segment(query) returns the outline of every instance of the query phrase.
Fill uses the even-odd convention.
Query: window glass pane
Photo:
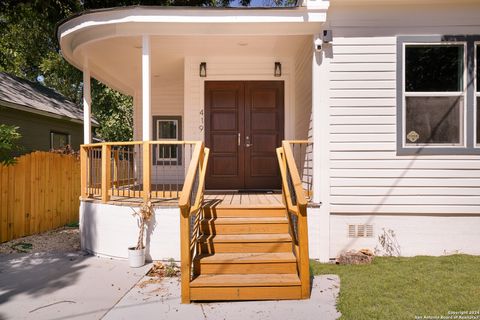
[[[460,144],[461,140],[462,124],[463,97],[406,97],[406,123],[405,140],[407,144],[423,144],[427,143],[450,144]]]
[[[52,144],[51,148],[56,150],[57,149],[61,149],[65,147],[68,143],[68,135],[64,134],[56,133],[52,133]]]
[[[419,45],[405,47],[405,74],[406,78],[405,89],[408,92],[426,92],[463,91],[463,73],[464,67],[463,56],[464,47],[461,45],[431,45],[427,46]]]
[[[480,144],[480,97],[477,97],[476,100],[476,110],[477,108],[476,116],[477,120],[476,137],[477,144]]]
[[[153,117],[155,125],[153,134],[157,140],[179,140],[181,137],[181,117],[173,116],[155,116]],[[156,164],[177,165],[181,165],[182,159],[182,147],[176,144],[168,145],[161,145],[154,145],[154,152]]]
[[[479,92],[480,92],[480,45],[477,45],[476,48],[476,79],[477,79],[476,83],[477,83],[476,87],[476,91]]]
[[[177,121],[175,120],[163,120],[158,122],[158,138],[161,139],[177,139]]]
[[[176,145],[160,145],[159,148],[159,158],[162,159],[172,159],[176,160],[177,159],[178,151],[178,146]]]

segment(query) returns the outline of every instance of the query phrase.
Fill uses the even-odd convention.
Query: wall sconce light
[[[206,62],[202,62],[200,63],[199,72],[199,76],[202,77],[206,77],[207,75],[207,66]]]
[[[282,70],[281,63],[279,62],[275,62],[274,67],[274,76],[276,77],[280,77],[282,74]]]

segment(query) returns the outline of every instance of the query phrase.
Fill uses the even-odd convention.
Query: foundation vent
[[[348,236],[349,238],[368,237],[373,237],[373,225],[369,224],[349,224],[348,227]]]

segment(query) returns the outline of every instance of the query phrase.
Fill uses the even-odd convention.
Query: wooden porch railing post
[[[185,208],[181,208],[180,238],[181,246],[181,303],[190,303],[190,283],[191,267],[190,244],[190,207]]]
[[[302,285],[302,298],[307,299],[310,295],[310,280],[309,257],[308,234],[307,211],[307,207],[303,205],[304,206],[299,206],[298,225],[299,247],[299,253],[301,261],[300,266],[300,278]]]
[[[143,157],[142,161],[143,169],[143,197],[144,201],[148,201],[149,198],[150,200],[151,194],[151,147],[149,142],[145,141],[143,143]]]
[[[102,144],[102,156],[101,160],[102,168],[101,186],[102,194],[102,202],[105,203],[109,201],[110,199],[109,191],[110,187],[111,179],[111,146],[105,143],[106,144]]]
[[[82,199],[84,199],[88,197],[87,186],[87,177],[89,170],[88,166],[87,168],[88,162],[87,149],[84,145],[80,145],[80,160],[81,180],[81,190],[80,194]]]
[[[119,161],[119,150],[114,150],[113,153],[113,183],[115,187],[119,187],[119,175],[118,171]]]

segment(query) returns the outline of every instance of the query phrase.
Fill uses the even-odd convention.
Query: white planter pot
[[[128,250],[128,256],[129,266],[134,268],[141,267],[146,264],[145,263],[145,249],[136,250],[135,247],[129,247]]]

